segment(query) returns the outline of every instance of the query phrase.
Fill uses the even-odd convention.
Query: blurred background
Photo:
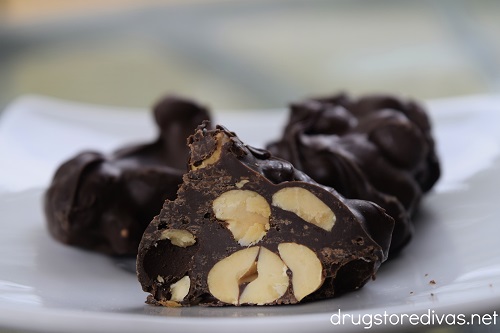
[[[216,109],[233,110],[283,107],[290,102],[306,96],[345,91],[357,94],[372,92],[392,92],[422,99],[500,92],[500,0],[403,1],[387,0],[375,1],[349,0],[232,0],[168,0],[97,0],[75,1],[51,0],[40,1],[20,0],[0,0],[0,110],[16,97],[26,94],[39,94],[89,103],[147,108],[165,92],[174,92],[190,96]]]

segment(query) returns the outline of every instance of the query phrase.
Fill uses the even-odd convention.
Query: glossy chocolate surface
[[[424,108],[414,101],[401,99],[387,95],[373,95],[354,99],[343,93],[329,97],[308,99],[291,105],[290,116],[282,137],[267,147],[274,155],[288,160],[298,169],[302,171],[321,184],[332,187],[346,197],[373,201],[385,209],[395,220],[395,228],[391,248],[391,254],[397,252],[408,242],[412,234],[413,228],[411,217],[417,208],[423,193],[431,189],[440,176],[440,167],[431,133],[431,124]]]
[[[155,119],[159,129],[158,138],[154,142],[123,147],[109,155],[94,151],[82,152],[61,165],[56,172],[50,186],[45,195],[45,212],[50,233],[54,238],[63,243],[113,255],[135,255],[143,232],[151,220],[160,210],[165,199],[174,199],[186,167],[188,152],[186,145],[187,138],[198,125],[209,118],[209,111],[204,107],[184,98],[169,96],[159,101],[153,109]]]

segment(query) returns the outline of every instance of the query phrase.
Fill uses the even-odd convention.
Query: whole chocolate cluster
[[[423,193],[429,191],[440,176],[440,166],[435,150],[429,119],[423,107],[414,101],[401,99],[387,95],[365,96],[355,100],[344,93],[329,97],[308,99],[292,104],[290,108],[290,116],[281,138],[271,143],[267,147],[272,154],[290,161],[293,165],[321,184],[332,187],[347,198],[355,198],[372,201],[381,205],[396,221],[391,247],[391,253],[397,252],[408,242],[412,234],[411,216],[417,208]]]
[[[168,96],[157,103],[153,109],[154,117],[159,130],[158,138],[154,142],[123,147],[109,155],[93,151],[82,152],[62,164],[55,173],[51,185],[45,195],[45,212],[49,230],[53,237],[63,243],[109,254],[120,255],[135,255],[143,233],[153,217],[159,212],[165,200],[174,199],[186,168],[188,153],[186,142],[187,138],[201,122],[209,118],[209,111],[204,107],[185,98]]]

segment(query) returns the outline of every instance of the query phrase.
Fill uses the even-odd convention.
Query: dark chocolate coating
[[[395,220],[395,228],[390,253],[395,253],[405,245],[411,237],[413,228],[411,217],[417,208],[423,193],[431,189],[440,176],[440,167],[431,133],[431,125],[426,113],[422,106],[411,100],[404,100],[388,95],[376,95],[353,99],[343,93],[332,97],[308,99],[291,105],[290,117],[282,137],[266,147],[275,155],[288,160],[296,167],[321,184],[332,187],[346,197],[373,201],[385,209]]]
[[[320,288],[306,297],[303,301],[327,298],[362,287],[376,272],[382,262],[386,260],[395,221],[377,205],[367,201],[345,199],[333,189],[319,184],[284,160],[272,156],[268,151],[249,147],[239,140],[235,134],[218,125],[215,130],[209,130],[204,123],[190,139],[190,171],[184,175],[182,184],[174,201],[167,200],[159,215],[155,217],[146,230],[140,245],[137,260],[137,275],[144,291],[150,293],[147,303],[158,305],[167,305],[171,296],[170,286],[188,274],[191,282],[189,292],[179,304],[184,306],[198,304],[215,306],[228,305],[212,295],[208,287],[207,278],[209,272],[216,263],[234,253],[247,247],[239,244],[227,227],[226,222],[216,219],[213,207],[213,201],[227,191],[236,190],[249,190],[257,193],[267,201],[271,208],[270,228],[262,239],[255,244],[276,253],[279,243],[290,242],[304,245],[313,250],[322,263],[325,280]],[[307,222],[294,213],[272,205],[272,196],[279,190],[288,187],[298,187],[308,190],[327,205],[336,214],[336,221],[330,232]],[[187,230],[197,239],[195,244],[185,247],[176,246],[162,236],[165,231],[175,229]],[[269,304],[297,304],[290,285],[285,294]],[[207,165],[203,163],[220,151],[217,161]]]
[[[143,232],[153,217],[157,214],[165,200],[174,199],[186,167],[188,152],[186,141],[188,137],[198,125],[209,118],[209,113],[206,108],[184,98],[168,96],[157,103],[153,109],[155,119],[159,129],[159,136],[155,142],[124,147],[109,155],[96,152],[82,152],[61,165],[56,172],[49,188],[45,194],[45,212],[49,231],[54,238],[63,243],[113,255],[135,255]]]

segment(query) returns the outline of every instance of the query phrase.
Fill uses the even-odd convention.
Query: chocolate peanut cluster
[[[251,305],[292,304],[303,301],[327,298],[362,287],[377,271],[380,265],[387,257],[395,221],[377,205],[368,201],[344,198],[333,189],[319,184],[284,160],[274,157],[267,151],[253,148],[241,142],[235,134],[220,126],[213,130],[204,122],[189,139],[190,154],[188,168],[175,200],[167,200],[160,213],[147,228],[140,244],[137,260],[138,277],[144,291],[150,293],[147,303],[166,306],[205,305],[217,306],[230,305]]]
[[[435,150],[429,119],[423,107],[414,101],[401,99],[386,95],[373,95],[354,99],[343,93],[331,97],[307,99],[291,105],[289,120],[280,139],[269,144],[267,148],[276,156],[286,159],[299,169],[321,184],[332,187],[346,197],[373,201],[385,209],[396,220],[390,253],[396,253],[410,240],[413,230],[411,218],[418,206],[423,193],[429,191],[440,176],[440,166]]]
[[[209,119],[209,112],[205,107],[184,98],[169,96],[157,103],[153,110],[156,123],[159,129],[159,136],[154,142],[124,147],[108,155],[93,151],[82,152],[61,165],[56,172],[50,186],[45,195],[45,212],[49,230],[53,237],[63,243],[113,255],[135,255],[143,233],[152,218],[158,213],[166,199],[174,199],[186,168],[188,149],[186,145],[186,139],[202,121]]]

